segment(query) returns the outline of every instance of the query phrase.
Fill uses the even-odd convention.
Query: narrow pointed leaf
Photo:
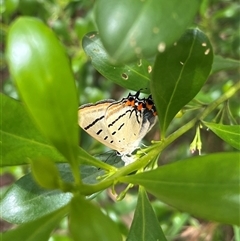
[[[226,142],[235,148],[239,150],[240,150],[240,125],[225,125],[213,123],[205,122],[203,122],[204,124],[205,125],[218,136]]]
[[[188,29],[177,42],[163,52],[158,54],[153,69],[153,78],[151,85],[152,92],[157,109],[162,135],[164,137],[167,128],[174,117],[181,109],[185,105],[195,97],[205,83],[210,72],[213,59],[213,53],[211,45],[206,35],[198,29]]]
[[[2,151],[2,157],[0,165],[2,166],[19,165],[29,163],[29,160],[43,156],[51,158],[53,160],[60,162],[65,159],[43,135],[36,127],[31,119],[28,114],[22,103],[4,95],[0,93],[0,97],[2,101],[2,104],[0,109],[2,121],[0,121],[0,134],[2,138],[2,142],[0,142],[0,147]]]
[[[152,67],[149,61],[145,60],[139,60],[134,63],[129,64],[115,65],[110,62],[110,59],[103,46],[99,37],[99,33],[93,32],[84,36],[83,41],[83,47],[85,52],[91,59],[93,65],[103,76],[117,84],[125,88],[135,90],[137,91],[142,88],[142,92],[149,92],[150,75]]]
[[[121,235],[117,227],[110,218],[103,214],[100,209],[88,201],[83,199],[83,197],[75,197],[71,202],[70,217],[69,224],[69,228],[71,235],[74,240],[82,241],[86,240],[103,241],[122,241]]]
[[[178,209],[192,214],[198,217],[222,223],[240,225],[240,174],[240,153],[218,153],[205,156],[194,157],[171,164],[160,167],[155,170],[122,178],[122,181],[144,186],[148,192],[154,195],[162,201]]]
[[[163,241],[167,241],[166,237],[164,236],[163,232],[152,207],[150,203],[144,188],[140,187],[139,190],[138,201],[134,216],[127,239],[127,241],[157,241],[155,240]]]
[[[48,241],[51,233],[60,221],[67,213],[67,207],[64,207],[60,209],[43,217],[34,221],[24,224],[21,225],[15,229],[2,234],[2,241],[33,241]]]
[[[77,155],[78,139],[77,114],[76,110],[78,107],[76,91],[74,80],[69,61],[63,48],[57,38],[51,30],[39,20],[35,18],[25,17],[18,18],[10,27],[7,38],[7,55],[10,72],[14,80],[24,104],[41,131],[56,147],[66,158],[69,161],[73,161]]]
[[[170,1],[158,0],[138,1],[120,0],[98,0],[96,7],[95,16],[100,36],[104,46],[114,62],[122,63],[134,60],[138,58],[146,58],[154,56],[157,53],[159,45],[167,46],[175,41],[192,21],[198,9],[199,1],[195,0],[190,1],[184,0],[180,1],[174,0]]]

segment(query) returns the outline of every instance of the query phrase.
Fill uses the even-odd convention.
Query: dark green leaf
[[[50,29],[40,21],[34,18],[26,17],[22,17],[15,20],[9,29],[7,41],[7,55],[10,72],[18,88],[20,95],[26,106],[29,112],[40,129],[45,135],[69,161],[74,161],[77,156],[78,140],[77,111],[78,107],[76,91],[74,80],[69,61],[63,48],[56,37]]]
[[[70,201],[72,197],[72,193],[63,193],[58,190],[46,190],[39,187],[32,178],[31,174],[27,174],[12,185],[9,189],[5,194],[0,203],[1,213],[1,217],[7,221],[13,223],[24,223],[33,221],[64,206]]]
[[[240,157],[239,153],[218,153],[205,156],[195,157],[184,160],[171,164],[160,167],[155,170],[122,178],[122,181],[144,186],[148,191],[157,197],[162,201],[182,211],[188,212],[198,217],[223,223],[240,225],[240,218],[239,214],[240,210],[240,177],[239,173],[240,169]]]
[[[59,222],[67,213],[67,211],[68,207],[64,207],[60,209],[41,218],[29,223],[23,224],[15,229],[7,232],[2,235],[2,241],[48,241],[51,233],[52,231]]]
[[[155,240],[163,241],[167,241],[160,226],[156,216],[151,205],[144,189],[140,187],[139,191],[138,200],[137,206],[135,211],[133,221],[127,239],[127,241],[157,241]]]
[[[158,0],[138,1],[120,0],[98,0],[95,13],[96,17],[96,23],[98,27],[101,39],[103,44],[113,61],[121,63],[134,60],[138,58],[146,58],[151,57],[157,53],[161,46],[166,46],[174,42],[182,33],[191,22],[198,9],[199,1],[195,0],[191,1],[185,0],[180,1],[174,0],[170,1]]]
[[[1,166],[18,165],[29,163],[29,160],[44,156],[44,157],[48,157],[59,162],[64,161],[64,157],[49,143],[37,129],[28,115],[27,111],[21,103],[4,95],[0,94],[1,102],[2,100],[0,111],[1,112],[0,131],[2,138],[2,142],[0,142],[0,145],[2,152]]]
[[[37,219],[65,205],[71,200],[72,194],[68,193],[64,193],[58,190],[47,190],[40,187],[34,180],[30,173],[21,178],[12,185],[9,189],[4,195],[0,203],[0,210],[2,210],[1,217],[6,220],[12,223],[24,223],[32,221]],[[82,181],[87,184],[93,184],[98,182],[97,178],[105,173],[104,171],[99,169],[95,167],[82,165],[79,170],[81,173]],[[64,182],[68,183],[72,183],[74,179],[69,164],[59,164],[58,167],[59,172]]]
[[[212,74],[222,70],[236,69],[240,67],[240,61],[238,60],[231,59],[227,58],[222,58],[224,57],[216,55],[215,54],[214,59],[211,72]]]
[[[151,83],[151,87],[158,113],[162,136],[164,137],[167,128],[174,117],[180,110],[185,105],[194,98],[204,84],[210,72],[213,58],[213,53],[211,45],[206,35],[197,29],[190,29],[172,46],[168,48],[163,52],[158,54],[153,69],[153,79]]]
[[[83,41],[83,48],[87,55],[91,58],[93,66],[105,77],[110,80],[123,87],[128,89],[132,89],[137,91],[142,88],[142,92],[146,92],[149,93],[150,74],[152,69],[150,62],[146,60],[139,60],[138,63],[133,63],[125,65],[114,65],[110,63],[110,59],[108,55],[103,47],[99,36],[95,31],[84,36]]]
[[[204,124],[205,125],[218,136],[226,142],[235,148],[239,150],[240,150],[240,125],[231,125],[233,126],[227,125],[217,124],[215,123],[203,122]]]
[[[100,208],[98,208],[94,205],[81,197],[76,197],[72,199],[71,204],[70,214],[69,227],[71,234],[74,240],[79,240],[110,241],[122,241],[121,235],[117,227],[110,218],[103,214],[100,210]]]

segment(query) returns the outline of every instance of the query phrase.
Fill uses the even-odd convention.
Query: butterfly
[[[117,151],[117,154],[121,156],[126,166],[135,160],[131,158],[132,152],[137,148],[142,139],[151,129],[157,121],[157,112],[151,95],[147,98],[139,98],[140,90],[133,95],[130,92],[127,97],[117,101],[110,99],[103,100],[95,103],[85,104],[79,107],[78,114],[78,122],[81,128],[98,141],[110,148]]]

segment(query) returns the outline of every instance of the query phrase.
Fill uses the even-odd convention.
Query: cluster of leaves
[[[94,14],[99,34],[95,32],[87,33],[83,39],[83,49],[91,58],[93,66],[105,77],[122,86],[134,90],[151,91],[157,108],[162,139],[138,154],[138,160],[130,165],[118,168],[98,160],[79,147],[79,141],[77,120],[78,98],[71,67],[63,47],[52,31],[42,21],[29,17],[21,17],[14,21],[9,28],[7,36],[7,55],[9,69],[23,103],[1,94],[2,106],[2,120],[0,128],[2,137],[2,166],[31,164],[31,172],[14,183],[5,194],[0,203],[3,218],[11,223],[22,224],[16,229],[3,234],[3,240],[48,240],[52,231],[64,216],[69,215],[69,229],[73,240],[122,240],[122,235],[115,223],[87,199],[93,199],[97,193],[122,182],[130,186],[120,195],[121,199],[133,184],[140,185],[138,199],[133,221],[126,240],[166,240],[145,191],[150,193],[163,202],[184,211],[205,219],[240,226],[239,214],[240,198],[239,153],[235,151],[218,153],[194,157],[167,165],[158,167],[155,161],[168,146],[190,129],[197,127],[196,137],[191,146],[192,150],[201,149],[199,126],[204,125],[230,145],[239,150],[239,126],[235,122],[231,112],[225,103],[236,94],[240,87],[239,83],[232,85],[218,98],[211,102],[193,106],[197,112],[192,120],[168,135],[170,124],[179,112],[187,109],[187,105],[200,91],[210,74],[223,69],[236,68],[239,62],[232,60],[224,60],[220,57],[214,56],[211,44],[207,36],[197,28],[186,29],[191,23],[199,8],[199,1],[161,1],[157,0],[133,2],[126,0],[120,1],[98,0]],[[205,120],[218,108],[220,117],[224,112],[229,118],[229,125]]]

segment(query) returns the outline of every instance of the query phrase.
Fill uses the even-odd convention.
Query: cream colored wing
[[[111,136],[112,142],[116,147],[114,148],[122,155],[127,155],[132,153],[138,146],[144,136],[149,132],[156,122],[157,118],[154,114],[152,110],[145,108],[139,108],[138,110],[136,106],[132,106],[126,105],[126,102],[115,102],[110,105],[107,110],[105,117],[106,125],[108,128]]]
[[[106,126],[108,127],[113,143],[116,147],[115,149],[122,155],[131,154],[138,146],[141,139],[139,136],[142,125],[143,117],[143,111],[140,111],[131,106],[127,106],[124,102],[114,102],[107,108],[106,117],[105,115]]]
[[[150,110],[146,109],[144,109],[143,113],[143,117],[142,126],[139,134],[139,138],[142,139],[152,128],[155,124],[157,120],[157,115],[153,115],[155,114]]]
[[[132,153],[138,146],[141,140],[147,133],[152,127],[155,124],[157,117],[154,115],[152,110],[144,107],[138,109],[136,105],[130,105],[123,101],[106,100],[95,103],[97,104],[88,104],[81,106],[78,113],[79,119],[79,124],[87,133],[100,142],[112,149],[118,151],[120,155],[127,155]]]
[[[106,101],[102,101],[95,103],[97,104],[88,104],[81,106],[80,107],[78,113],[78,122],[81,128],[98,141],[112,149],[116,150],[116,149],[108,129],[106,126],[105,117],[107,108],[116,100],[104,100]]]

